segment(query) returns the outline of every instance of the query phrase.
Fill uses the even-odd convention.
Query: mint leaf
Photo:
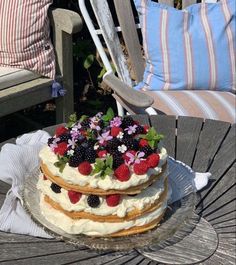
[[[71,128],[76,122],[77,120],[77,116],[75,112],[73,115],[72,113],[69,117],[69,120],[67,124],[66,125],[67,128]]]

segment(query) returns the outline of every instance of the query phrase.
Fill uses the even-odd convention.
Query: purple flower
[[[120,126],[122,122],[120,117],[114,117],[110,122],[110,126],[113,127],[119,127]]]
[[[135,163],[139,164],[141,160],[141,158],[145,156],[145,153],[143,152],[137,152],[135,155],[130,152],[127,152],[126,155],[129,159],[128,162],[128,164],[132,164]]]
[[[58,142],[60,141],[60,138],[55,138],[51,144],[49,146],[52,151],[54,151],[54,149],[58,146],[57,143]]]
[[[132,125],[134,126],[127,126],[129,127],[125,129],[126,132],[127,130],[129,135],[130,135],[136,132],[136,128],[139,126],[136,125]]]
[[[74,138],[68,140],[68,144],[67,147],[71,147],[73,150],[75,147],[76,143]]]
[[[79,134],[80,136],[80,131],[81,127],[82,127],[80,123],[76,124],[78,125],[74,125],[70,133],[73,139],[74,137],[74,139],[78,138]]]
[[[99,143],[102,144],[103,144],[107,141],[111,140],[113,137],[109,135],[110,133],[110,131],[108,131],[103,133],[102,134],[102,135],[97,137],[97,140],[99,140]]]

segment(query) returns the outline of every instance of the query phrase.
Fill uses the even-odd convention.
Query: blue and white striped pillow
[[[214,4],[205,3],[195,4],[190,6],[184,10],[178,10],[172,7],[147,0],[134,0],[139,15],[143,37],[143,43],[146,59],[146,65],[143,82],[139,83],[135,89],[150,90],[176,90],[191,89],[235,91],[235,74],[235,23],[236,17],[235,4],[235,0],[222,0]]]

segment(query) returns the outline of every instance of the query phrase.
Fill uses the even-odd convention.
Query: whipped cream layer
[[[97,208],[93,208],[88,205],[87,201],[88,195],[83,194],[80,199],[76,204],[72,204],[68,196],[68,191],[62,188],[61,189],[61,193],[54,193],[50,187],[52,182],[49,180],[43,180],[43,174],[40,174],[39,180],[37,184],[37,188],[45,195],[49,196],[52,200],[60,204],[63,209],[67,211],[74,211],[78,212],[83,211],[88,213],[102,216],[115,215],[119,217],[125,217],[127,213],[135,209],[142,210],[145,206],[153,204],[160,196],[164,190],[164,181],[166,177],[164,175],[158,180],[140,193],[135,196],[130,196],[126,195],[122,196],[119,204],[115,207],[111,207],[107,205],[106,200],[104,196],[99,196],[100,204]]]
[[[45,164],[50,172],[55,176],[61,177],[65,181],[70,184],[73,184],[82,186],[86,186],[88,185],[93,188],[99,188],[105,190],[114,189],[119,190],[123,190],[135,186],[142,184],[148,181],[151,175],[159,175],[162,171],[162,166],[166,163],[167,157],[167,153],[166,149],[162,147],[159,154],[160,158],[159,165],[155,168],[150,168],[146,174],[142,175],[137,175],[133,172],[131,166],[131,176],[129,180],[122,182],[118,180],[113,176],[107,176],[103,179],[96,175],[91,176],[91,175],[87,176],[80,174],[77,168],[70,167],[68,163],[66,165],[63,171],[64,172],[60,172],[58,167],[53,164],[58,161],[57,156],[51,150],[47,145],[40,151],[39,156],[43,164]],[[94,168],[93,164],[90,165]]]
[[[100,222],[96,222],[91,220],[85,219],[75,219],[77,220],[72,219],[61,212],[56,210],[44,201],[44,197],[42,193],[40,200],[40,206],[42,213],[49,222],[53,224],[70,234],[83,234],[91,236],[103,236],[107,235],[126,229],[136,226],[142,226],[150,223],[157,218],[162,215],[166,208],[167,205],[165,201],[161,207],[154,211],[150,213],[144,215],[134,220],[116,223]]]

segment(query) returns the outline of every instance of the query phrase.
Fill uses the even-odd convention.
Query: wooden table
[[[211,171],[212,176],[207,187],[199,193],[196,211],[201,217],[201,221],[209,225],[212,234],[215,233],[216,247],[212,246],[213,250],[213,254],[199,264],[235,264],[235,237],[236,221],[235,217],[236,209],[235,193],[236,195],[235,176],[235,152],[236,148],[235,143],[235,126],[225,122],[209,120],[204,121],[200,118],[180,117],[176,120],[174,116],[152,116],[140,115],[134,117],[145,124],[150,122],[159,132],[165,135],[164,143],[170,156],[182,161],[192,167],[194,171],[201,172]],[[115,253],[110,251],[101,253],[82,247],[79,249],[58,240],[49,240],[22,235],[18,235],[0,232],[0,264],[7,264],[91,264],[137,264],[141,265],[150,264],[161,264],[144,256],[135,250],[128,253]],[[192,263],[201,259],[201,251],[197,251],[189,256],[188,252],[194,242],[199,239],[197,234],[190,244],[181,245],[181,241],[167,251],[171,251],[171,255],[169,255],[174,262],[170,264],[181,264]],[[3,203],[5,195],[9,188],[9,186],[0,181],[0,205]],[[44,129],[52,134],[54,127],[50,127]],[[165,255],[165,249],[159,256]],[[14,142],[13,138],[6,142]],[[206,247],[202,244],[203,249]]]

